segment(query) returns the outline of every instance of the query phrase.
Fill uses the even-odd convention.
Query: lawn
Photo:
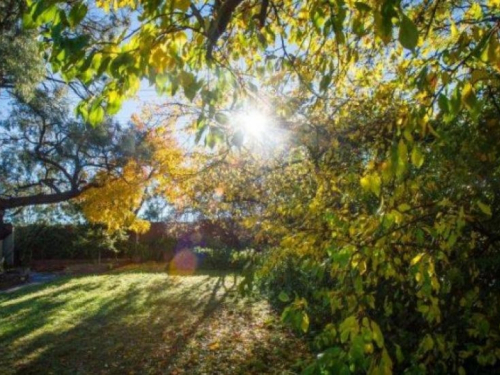
[[[168,275],[157,267],[143,267],[131,266],[119,272],[91,276],[62,278],[47,284],[29,286],[12,293],[0,294],[0,374],[22,373],[85,374],[265,374],[279,374],[298,373],[310,357],[305,344],[280,325],[279,320],[263,300],[242,299],[237,293],[235,276],[227,274],[180,276]]]

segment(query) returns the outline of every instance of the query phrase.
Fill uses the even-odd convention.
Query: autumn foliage
[[[194,107],[185,120],[197,143],[204,143],[212,149],[187,162],[194,177],[174,182],[177,198],[208,216],[231,217],[247,226],[262,252],[255,275],[283,303],[283,319],[311,337],[320,355],[307,372],[312,374],[483,373],[497,371],[500,358],[499,227],[500,87],[499,1],[408,1],[392,0],[280,1],[221,1],[97,1],[99,10],[118,16],[120,11],[140,14],[136,26],[127,25],[110,40],[101,43],[84,25],[89,16],[84,2],[32,1],[25,26],[40,27],[47,37],[42,44],[53,67],[69,80],[78,79],[93,86],[104,80],[100,94],[81,102],[77,111],[90,123],[99,123],[106,112],[115,113],[124,99],[138,91],[141,79],[148,79],[160,93],[184,98],[183,105]],[[265,134],[270,148],[260,148],[238,126],[232,114],[248,105],[267,111],[277,132]]]

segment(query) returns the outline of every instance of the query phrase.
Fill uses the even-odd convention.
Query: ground
[[[303,341],[295,337],[280,324],[279,320],[264,300],[243,298],[236,291],[236,280],[234,275],[215,273],[209,275],[173,276],[163,272],[161,268],[129,266],[118,272],[92,276],[66,277],[41,285],[27,286],[15,292],[0,294],[0,374],[20,373],[87,374],[289,374],[300,372],[311,357]]]

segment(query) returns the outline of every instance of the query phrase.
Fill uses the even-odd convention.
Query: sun
[[[245,133],[252,135],[254,137],[259,138],[263,137],[266,132],[269,131],[270,125],[270,118],[265,113],[252,109],[239,114],[237,118],[238,126],[241,126]]]

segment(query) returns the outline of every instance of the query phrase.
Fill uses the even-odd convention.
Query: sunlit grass
[[[121,272],[103,275],[60,279],[48,284],[28,287],[13,293],[0,295],[0,374],[23,373],[85,374],[106,373],[220,373],[224,374],[251,373],[292,373],[300,367],[296,362],[307,355],[303,344],[284,331],[265,302],[238,298],[236,291],[236,279],[234,275],[220,274],[185,276],[173,276],[163,272],[163,265],[150,265],[146,268],[128,267]]]

